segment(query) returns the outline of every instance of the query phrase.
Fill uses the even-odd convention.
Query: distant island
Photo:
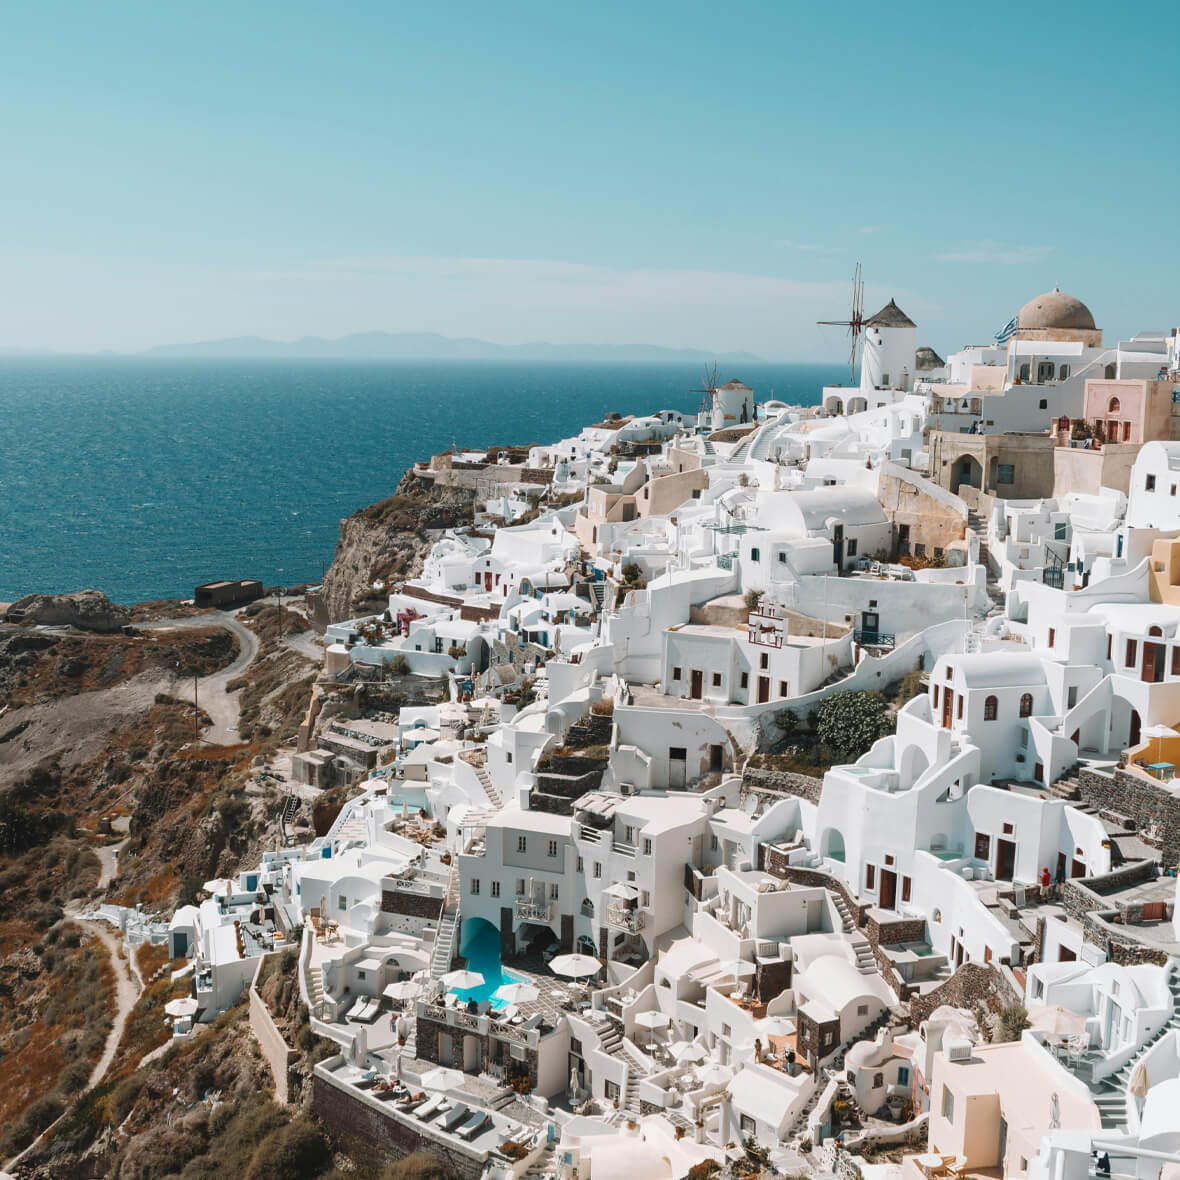
[[[598,345],[560,345],[544,342],[504,345],[473,338],[454,338],[434,333],[366,332],[333,339],[309,335],[290,342],[252,336],[159,346],[147,350],[140,355],[162,357],[242,358],[292,358],[498,360],[544,361],[675,362],[764,363],[763,358],[747,352],[715,353],[699,349],[666,347],[644,344]]]

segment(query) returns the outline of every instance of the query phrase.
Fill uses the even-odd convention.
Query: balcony
[[[609,926],[632,933],[636,933],[644,929],[646,916],[643,911],[629,908],[621,904],[612,904],[607,906],[606,915],[606,921]]]
[[[514,905],[515,917],[519,920],[547,923],[551,921],[552,911],[552,903],[540,901],[525,897],[516,897]]]
[[[853,632],[854,642],[862,646],[878,646],[892,649],[896,643],[895,634],[876,630],[864,630],[858,629]]]

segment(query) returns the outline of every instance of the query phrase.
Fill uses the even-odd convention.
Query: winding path
[[[228,683],[242,674],[257,655],[259,645],[256,634],[227,612],[216,611],[208,614],[175,619],[167,619],[140,625],[145,630],[167,630],[198,629],[219,626],[231,631],[238,639],[239,653],[232,663],[222,670],[199,679],[197,686],[197,704],[212,718],[212,725],[203,733],[204,740],[213,745],[226,745],[238,742],[237,728],[240,716],[240,706],[238,696],[227,691]],[[187,700],[182,686],[188,681],[179,681],[177,694]]]

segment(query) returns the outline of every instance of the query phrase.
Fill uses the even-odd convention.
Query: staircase
[[[830,892],[837,910],[841,919],[844,933],[849,934],[853,932],[855,928],[855,924],[852,918],[851,912],[845,899],[839,892],[832,890]]]
[[[878,971],[877,965],[868,940],[862,936],[853,939],[852,944],[856,957],[856,966],[859,973],[863,975],[876,975]]]
[[[605,1053],[612,1056],[618,1056],[622,1045],[622,1033],[618,1024],[612,1019],[608,1027],[601,1035],[599,1039],[599,1048]]]
[[[324,998],[324,993],[322,979],[322,971],[313,967],[308,963],[305,974],[309,1001],[309,1012],[319,1019],[321,1015],[321,1008]]]
[[[475,773],[489,800],[497,810],[503,807],[503,800],[493,783],[490,775],[485,766],[474,766]]]
[[[300,809],[302,802],[298,796],[291,794],[286,797],[279,815],[280,832],[283,845],[286,846],[294,842],[293,838],[287,829]]]
[[[1127,1091],[1143,1058],[1152,1047],[1171,1031],[1180,1034],[1180,961],[1173,960],[1168,983],[1172,1001],[1172,1014],[1155,1035],[1127,1062],[1111,1077],[1092,1087],[1092,1095],[1100,1116],[1102,1128],[1106,1130],[1120,1129],[1125,1123]],[[1082,1065],[1092,1064],[1100,1055],[1095,1051],[1082,1055]]]
[[[450,970],[453,954],[453,948],[458,925],[458,873],[452,868],[449,880],[437,936],[431,957],[430,968],[431,977],[438,979]]]
[[[627,1067],[625,1097],[623,1107],[631,1118],[638,1119],[641,1113],[640,1096],[639,1091],[640,1075],[635,1066],[628,1062]]]

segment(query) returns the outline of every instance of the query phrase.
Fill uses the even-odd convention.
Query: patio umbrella
[[[624,900],[636,900],[639,895],[639,891],[632,885],[626,882],[619,881],[613,884],[604,891],[606,895]]]
[[[556,974],[571,978],[597,975],[601,970],[601,965],[596,957],[583,954],[573,953],[555,957],[548,965]]]
[[[421,1079],[421,1083],[424,1088],[434,1090],[452,1090],[462,1084],[465,1075],[460,1071],[452,1068],[440,1067],[427,1072]]]
[[[703,1061],[707,1055],[706,1051],[699,1045],[693,1042],[679,1041],[669,1046],[669,1051],[671,1055],[678,1063]]]
[[[539,989],[531,983],[523,982],[515,982],[501,985],[494,993],[496,998],[512,1003],[517,1003],[534,1001],[539,998]]]
[[[705,1085],[723,1085],[729,1082],[733,1076],[732,1070],[720,1064],[713,1063],[696,1071],[697,1078]]]
[[[656,1029],[666,1027],[671,1023],[671,1019],[667,1014],[657,1010],[639,1012],[635,1018],[635,1024],[648,1030],[649,1034]]]
[[[484,983],[484,978],[480,973],[464,969],[459,969],[447,973],[441,976],[441,981],[448,990],[452,991],[467,990],[478,987]]]
[[[195,1015],[199,1006],[198,1001],[192,997],[181,997],[167,1002],[164,1007],[167,1015],[178,1018]]]
[[[756,1023],[757,1030],[768,1037],[772,1036],[779,1037],[788,1036],[796,1031],[795,1023],[788,1018],[780,1016],[772,1016]]]
[[[421,995],[424,990],[422,984],[409,980],[389,983],[383,990],[383,995],[393,1000],[407,1001],[416,998]]]
[[[1028,1016],[1031,1028],[1058,1035],[1069,1034],[1079,1034],[1085,1031],[1087,1018],[1059,1004],[1050,1006],[1042,1005],[1034,1005],[1029,1008]]]
[[[1161,743],[1163,738],[1180,736],[1176,729],[1162,724],[1157,724],[1141,728],[1141,738],[1154,739],[1154,761],[1160,761]]]
[[[720,969],[725,973],[739,978],[754,975],[757,969],[753,963],[740,959],[723,960],[720,964]]]

